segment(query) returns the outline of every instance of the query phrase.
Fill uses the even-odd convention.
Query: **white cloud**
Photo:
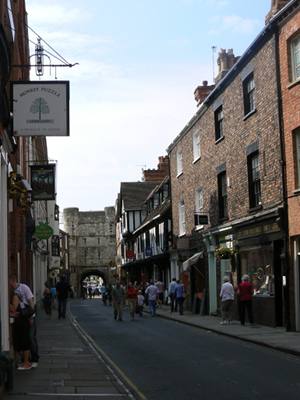
[[[225,31],[230,31],[234,33],[238,33],[247,34],[256,32],[261,23],[260,21],[256,19],[244,18],[240,16],[236,15],[227,15],[222,16],[216,16],[211,19],[211,23],[213,26],[210,31],[211,34],[220,34]]]
[[[28,2],[30,5],[30,12],[28,18],[29,25],[33,27],[33,26],[37,25],[58,26],[63,27],[63,26],[76,22],[82,23],[83,21],[87,20],[91,17],[87,10],[80,8],[63,6],[59,4],[49,4],[43,5],[38,2]]]

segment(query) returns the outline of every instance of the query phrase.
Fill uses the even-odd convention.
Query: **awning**
[[[204,258],[203,257],[204,252],[202,251],[197,253],[196,253],[188,259],[187,260],[183,262],[182,267],[183,265],[183,271],[186,271],[200,259]]]

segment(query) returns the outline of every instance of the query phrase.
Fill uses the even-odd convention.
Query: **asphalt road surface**
[[[82,327],[101,349],[106,353],[149,400],[187,400],[191,399],[208,400],[300,400],[300,358],[251,344],[157,317],[152,318],[147,313],[141,318],[137,316],[135,321],[130,321],[128,312],[125,312],[124,321],[120,322],[113,319],[112,307],[103,305],[100,299],[92,300],[76,300],[71,303],[71,312]]]

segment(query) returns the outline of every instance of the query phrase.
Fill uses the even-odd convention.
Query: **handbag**
[[[32,316],[35,312],[34,308],[33,308],[29,305],[25,305],[24,303],[24,308],[20,307],[20,315],[24,318],[31,318]]]

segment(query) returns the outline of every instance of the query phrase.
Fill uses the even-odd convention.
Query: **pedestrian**
[[[30,349],[31,345],[30,334],[30,319],[26,317],[22,316],[21,308],[22,303],[18,295],[15,292],[12,296],[10,307],[10,317],[13,318],[12,331],[13,346],[15,353],[15,358],[18,364],[17,370],[29,370],[33,367],[30,361]],[[22,359],[22,361],[19,365],[19,363]]]
[[[56,300],[57,296],[56,289],[55,285],[52,285],[50,290],[51,292],[52,308],[52,309],[56,309]]]
[[[39,359],[39,355],[37,338],[36,315],[36,307],[33,294],[31,290],[27,284],[18,282],[17,276],[14,274],[12,274],[9,279],[9,283],[14,292],[20,300],[20,307],[23,309],[31,309],[32,311],[28,317],[30,326],[30,358],[31,366],[35,369],[38,365]]]
[[[143,315],[143,311],[145,298],[143,295],[141,290],[138,291],[137,300],[137,311],[140,317],[144,316]]]
[[[44,309],[47,315],[51,316],[52,308],[52,298],[51,293],[50,286],[48,282],[45,282],[44,286],[43,297],[43,301]]]
[[[134,315],[136,311],[137,301],[137,295],[138,291],[136,287],[130,282],[128,283],[127,292],[127,298],[129,309],[130,316],[131,320],[134,320]]]
[[[176,299],[178,306],[180,316],[181,315],[183,315],[183,305],[185,298],[185,289],[183,283],[179,280],[177,280],[176,284],[175,293]]]
[[[57,296],[58,304],[58,319],[62,319],[61,318],[65,319],[66,315],[66,309],[67,301],[70,290],[71,290],[70,285],[65,276],[63,276],[65,275],[61,276],[60,280],[56,285]]]
[[[253,320],[252,303],[253,288],[252,284],[249,279],[249,275],[245,274],[246,275],[243,275],[241,283],[239,283],[237,291],[238,296],[239,304],[240,319],[241,325],[245,325],[245,321],[246,311],[247,313],[250,324],[253,324]]]
[[[176,282],[176,278],[173,278],[169,285],[169,289],[168,292],[170,299],[170,312],[173,313],[175,309],[176,312],[177,310],[177,305],[175,292],[177,284]]]
[[[122,321],[123,308],[125,297],[125,292],[119,281],[117,281],[115,286],[113,287],[112,292],[112,301],[114,317],[115,320]]]
[[[148,287],[146,289],[145,293],[148,299],[148,302],[151,315],[153,318],[156,314],[156,305],[158,294],[158,289],[156,285],[155,285],[153,281],[150,281],[150,283]]]
[[[232,320],[232,311],[234,300],[234,290],[233,286],[230,281],[229,275],[225,275],[223,279],[223,284],[221,288],[220,295],[221,302],[222,318],[221,325],[230,324]]]
[[[102,298],[103,303],[106,307],[107,303],[107,290],[105,284],[103,283],[100,288],[100,291]]]
[[[164,300],[164,285],[162,281],[158,280],[159,281],[155,281],[157,282],[155,283],[158,289],[158,305],[161,306],[163,304]]]

